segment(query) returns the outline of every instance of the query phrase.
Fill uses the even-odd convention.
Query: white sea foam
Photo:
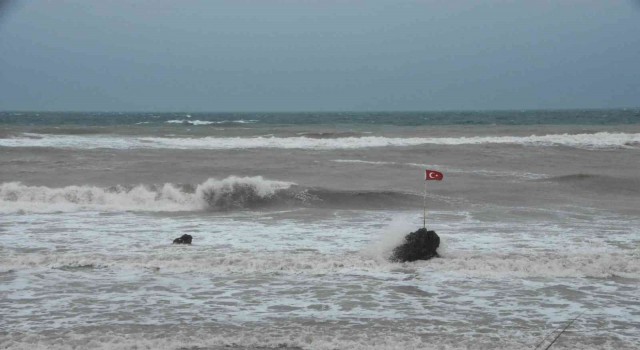
[[[423,137],[401,138],[375,136],[330,138],[288,137],[213,137],[191,138],[135,137],[119,137],[99,135],[92,136],[84,135],[36,135],[40,138],[26,136],[0,139],[0,147],[45,147],[79,149],[111,148],[116,149],[145,149],[149,148],[168,149],[247,149],[258,148],[327,150],[334,149],[355,149],[377,147],[394,147],[413,146],[430,144],[439,145],[514,144],[529,146],[563,146],[590,149],[623,148],[640,144],[640,133],[616,133],[601,132],[592,134],[565,134],[535,135],[523,137],[519,136],[445,137]]]
[[[220,180],[211,178],[195,187],[193,192],[184,191],[179,185],[167,183],[161,186],[153,187],[142,185],[132,187],[116,186],[108,188],[87,185],[53,188],[42,186],[30,186],[17,182],[0,183],[0,213],[23,212],[45,212],[91,210],[124,211],[130,210],[139,211],[188,211],[212,209],[227,209],[236,205],[243,205],[237,201],[250,200],[254,196],[261,198],[267,198],[273,195],[277,190],[288,188],[293,183],[267,180],[260,176],[254,177],[238,177],[233,176]]]
[[[253,349],[310,350],[329,350],[342,349],[365,350],[446,350],[476,349],[515,350],[530,350],[545,336],[536,329],[525,332],[514,330],[510,327],[487,334],[479,333],[472,336],[465,334],[445,332],[443,326],[438,327],[441,334],[429,334],[427,341],[417,333],[423,328],[412,329],[408,326],[398,329],[385,329],[362,327],[319,325],[300,325],[293,322],[283,324],[280,328],[275,323],[271,326],[220,329],[190,325],[191,329],[187,331],[175,325],[169,329],[148,327],[133,333],[134,325],[126,332],[118,332],[110,329],[72,332],[56,332],[54,337],[41,334],[12,334],[0,340],[0,346],[7,349],[45,350],[72,349],[119,350],[132,349],[202,349],[219,350],[226,349],[249,350]],[[637,349],[636,344],[631,340],[614,339],[594,341],[595,336],[593,330],[586,335],[579,333],[580,337],[564,335],[571,338],[570,342],[552,347],[561,349],[604,350]]]
[[[248,124],[257,122],[257,120],[234,120],[212,121],[190,120],[180,119],[172,120],[164,122],[171,124],[185,124],[197,126],[200,125],[226,124],[230,124],[234,123],[241,124]]]
[[[640,278],[640,260],[631,254],[623,254],[611,252],[607,253],[559,253],[517,254],[479,254],[456,252],[446,252],[441,259],[432,259],[428,265],[429,270],[440,271],[446,271],[467,276],[488,277],[545,277],[549,278],[564,277],[575,278],[580,277],[603,278],[617,277],[632,278]],[[418,262],[417,266],[427,266],[424,262]]]
[[[477,222],[466,222],[467,213],[448,213],[450,221],[459,227],[442,231],[442,258],[403,264],[386,261],[389,251],[420,219],[412,213],[370,213],[363,216],[348,210],[322,219],[296,216],[272,217],[243,213],[239,215],[152,215],[137,213],[81,213],[5,215],[0,258],[1,287],[10,301],[0,318],[7,335],[0,338],[0,348],[48,349],[53,348],[222,348],[382,349],[530,349],[548,333],[582,310],[592,310],[574,325],[563,346],[585,349],[634,349],[638,338],[634,327],[638,319],[629,305],[637,281],[623,278],[640,278],[640,260],[635,249],[621,249],[605,242],[634,242],[623,224],[611,218],[611,224],[595,221],[610,230],[597,244],[575,244],[571,238],[589,237],[589,232],[548,231],[538,247],[527,239],[532,232],[526,230],[514,237],[500,233],[502,223],[490,223],[495,236],[464,233],[477,226]],[[195,235],[193,246],[172,246],[170,240],[184,232]],[[377,223],[390,222],[375,235]]]
[[[245,252],[237,251],[232,254],[225,254],[218,251],[191,253],[187,261],[184,257],[184,252],[173,250],[162,250],[143,255],[120,255],[89,253],[59,252],[22,254],[0,258],[0,267],[2,271],[30,268],[64,268],[90,266],[98,268],[129,269],[158,269],[164,271],[209,273],[213,271],[227,274],[280,273],[303,274],[336,274],[387,275],[400,268],[411,270],[428,275],[433,273],[459,275],[470,277],[495,278],[515,277],[520,278],[576,278],[580,277],[599,278],[620,277],[634,279],[640,278],[640,260],[632,255],[617,253],[548,253],[524,255],[520,254],[474,254],[451,251],[444,254],[441,258],[402,264],[392,263],[387,260],[389,245],[384,244],[382,249],[376,245],[369,246],[359,253],[348,253],[337,255],[329,255],[311,251],[281,252]]]
[[[365,350],[433,350],[486,349],[507,350],[530,349],[537,339],[527,334],[483,334],[477,334],[472,338],[460,335],[455,337],[446,334],[429,336],[429,341],[425,342],[413,329],[380,330],[342,325],[338,328],[330,324],[320,325],[300,325],[293,322],[284,324],[280,328],[274,320],[272,326],[254,327],[246,326],[240,329],[232,326],[227,329],[191,326],[190,331],[176,325],[169,329],[148,327],[133,333],[134,326],[130,326],[128,331],[120,333],[112,330],[56,333],[56,337],[48,337],[42,334],[24,335],[10,335],[0,341],[2,348],[35,350],[82,349],[116,350],[135,349],[202,349],[219,350],[226,349],[249,350],[253,349],[310,350],[329,350],[342,349]],[[619,342],[614,346],[607,343],[592,346],[579,341],[575,346],[580,349],[589,350],[631,349],[632,345]]]

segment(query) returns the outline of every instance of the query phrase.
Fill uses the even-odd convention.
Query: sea
[[[123,113],[0,112],[0,349],[519,349],[638,349],[640,345],[640,108],[606,110],[320,113]],[[440,235],[439,259],[401,263],[388,260],[394,247],[402,243],[406,234],[424,226]],[[425,181],[425,169],[443,172],[443,181]],[[192,245],[174,245],[171,241],[186,233],[193,237]]]

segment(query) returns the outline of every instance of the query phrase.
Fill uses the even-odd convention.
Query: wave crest
[[[250,208],[265,205],[277,197],[277,193],[288,188],[294,183],[266,180],[259,176],[242,178],[236,177],[230,177],[223,180],[209,179],[202,184],[197,186],[195,196],[206,203],[208,208],[223,210]]]
[[[407,138],[378,136],[348,137],[309,137],[305,136],[289,137],[201,137],[197,138],[143,137],[122,137],[106,136],[31,134],[30,137],[23,136],[8,138],[0,138],[0,147],[46,147],[70,149],[96,149],[100,148],[121,149],[252,149],[256,148],[329,150],[338,149],[357,149],[377,147],[399,147],[418,146],[430,144],[451,146],[489,144],[511,144],[529,146],[562,146],[589,149],[634,148],[640,143],[640,133],[617,133],[600,132],[592,134],[559,134],[519,136],[437,137],[411,137]]]
[[[420,196],[416,194],[390,191],[349,191],[319,188],[306,188],[291,182],[268,180],[260,176],[252,177],[243,177],[231,176],[221,180],[211,178],[198,185],[166,183],[162,185],[149,185],[100,187],[87,185],[52,188],[44,186],[30,186],[17,182],[0,183],[0,212],[49,212],[86,210],[119,211],[223,211],[262,208],[287,207],[310,207],[360,209],[412,208],[420,203]],[[446,205],[443,198],[435,197],[431,199]]]
[[[130,210],[137,211],[184,211],[207,210],[225,210],[250,207],[268,202],[279,191],[290,187],[294,183],[268,180],[261,177],[240,177],[233,176],[220,180],[212,178],[194,187],[190,185],[178,185],[169,183],[159,186],[151,185],[124,186],[120,185],[106,188],[85,185],[54,188],[43,186],[30,186],[17,182],[0,183],[0,212],[10,212],[23,211],[34,212],[71,211],[91,209],[122,211]]]

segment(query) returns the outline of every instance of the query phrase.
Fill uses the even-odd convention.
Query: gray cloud
[[[585,1],[577,8],[574,2],[524,2],[497,0],[466,2],[438,0],[393,1],[389,0],[351,1],[286,1],[282,0],[212,1],[128,1],[101,1],[69,0],[62,2],[35,1],[23,2],[4,19],[0,44],[0,90],[0,109],[119,110],[396,110],[613,107],[637,105],[640,92],[640,35],[640,20],[627,2]],[[2,0],[2,10],[11,6]]]

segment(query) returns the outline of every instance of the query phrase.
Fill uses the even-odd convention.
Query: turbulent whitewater
[[[556,111],[401,113],[22,113],[0,112],[0,349],[532,349],[571,318],[579,317],[551,349],[636,349],[640,339],[640,306],[637,295],[640,284],[640,110]],[[440,258],[401,264],[388,259],[406,234],[422,226],[424,169],[442,170],[446,180],[426,183],[427,226],[441,237]],[[194,237],[191,246],[170,244],[184,233]]]

